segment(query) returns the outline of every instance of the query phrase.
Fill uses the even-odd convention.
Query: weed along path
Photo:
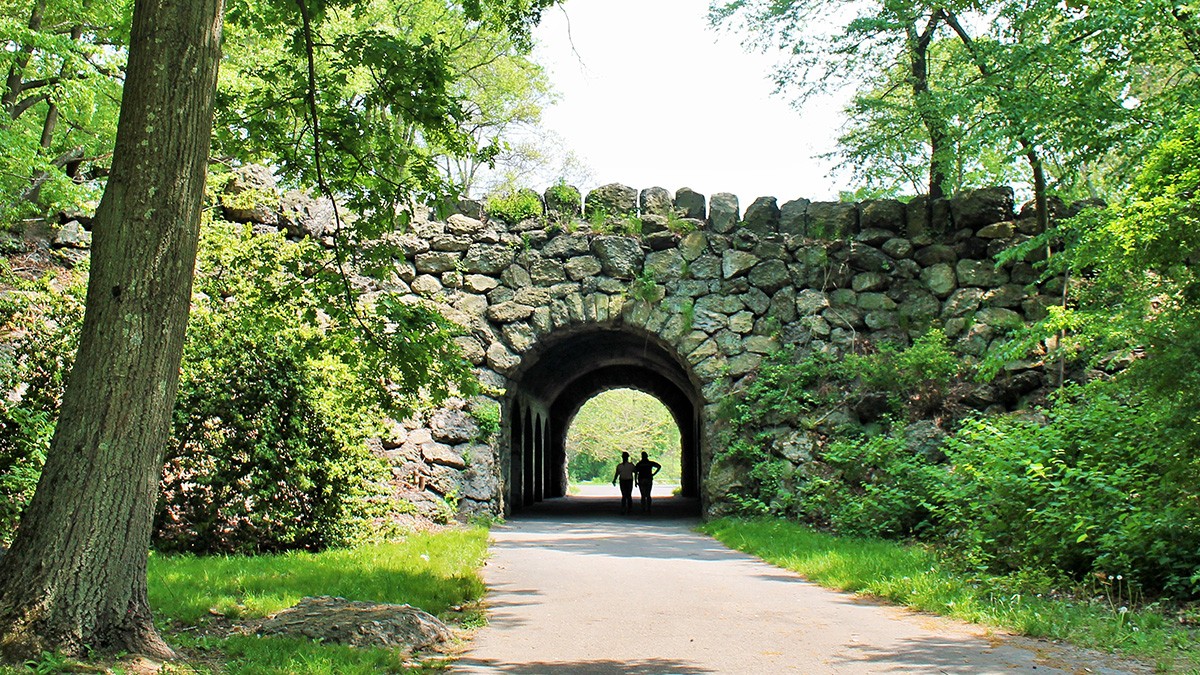
[[[694,532],[695,519],[679,516],[671,499],[656,500],[656,513],[651,516],[620,516],[618,500],[609,496],[575,496],[550,502],[493,529],[492,556],[485,569],[489,625],[479,631],[451,672],[552,674],[625,673],[1119,673],[1152,671],[1106,661],[1103,656],[1034,640],[989,634],[984,628],[886,606],[825,589]]]

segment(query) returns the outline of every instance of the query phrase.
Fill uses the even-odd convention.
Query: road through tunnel
[[[571,422],[584,403],[599,393],[618,388],[636,389],[655,397],[669,410],[680,430],[681,497],[699,498],[701,494],[703,432],[700,415],[702,400],[697,382],[684,362],[660,338],[628,327],[595,326],[551,335],[524,354],[521,365],[513,372],[507,397],[504,435],[509,445],[503,474],[506,482],[506,511],[511,512],[548,499],[565,496],[568,487],[566,441]]]

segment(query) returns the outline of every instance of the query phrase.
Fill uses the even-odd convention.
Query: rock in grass
[[[453,636],[449,628],[433,615],[408,605],[385,604],[347,600],[339,597],[321,596],[304,598],[293,607],[280,611],[263,622],[260,627],[259,634],[309,638],[316,641],[337,643],[358,647],[400,648],[409,652],[437,647],[451,640]]]

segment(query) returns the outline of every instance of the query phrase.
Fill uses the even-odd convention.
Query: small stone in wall
[[[892,199],[875,200],[865,201],[860,205],[860,224],[864,231],[873,230],[882,230],[899,231],[905,226],[905,206],[902,202]],[[871,245],[877,245],[882,242],[877,242]]]
[[[435,295],[443,289],[443,285],[437,277],[428,274],[419,275],[412,281],[411,286],[414,293],[423,296],[431,296]]]
[[[706,210],[705,195],[696,192],[690,188],[684,187],[676,191],[674,202],[674,207],[682,218],[686,218],[703,220],[707,217]]]
[[[449,446],[442,443],[430,443],[422,446],[421,451],[422,458],[428,463],[445,466],[456,469],[465,469],[467,465],[463,458]]]
[[[640,244],[634,239],[630,237],[612,236],[599,236],[592,243],[592,250],[600,261],[605,274],[620,279],[632,279],[642,272],[643,254]]]
[[[958,256],[953,247],[941,244],[935,244],[918,249],[913,256],[917,263],[923,267],[929,267],[941,263],[954,263],[958,260]]]
[[[430,429],[433,438],[444,443],[461,443],[474,439],[479,433],[479,428],[470,414],[461,410],[442,408],[435,412],[430,421]]]
[[[534,309],[532,306],[526,305],[511,301],[495,304],[488,308],[486,314],[488,319],[494,322],[503,324],[526,319],[533,315]]]
[[[750,253],[730,249],[725,251],[722,257],[722,270],[723,278],[728,279],[736,277],[747,272],[760,262],[759,258]]]
[[[899,238],[893,238],[884,242],[881,246],[883,252],[897,260],[906,259],[912,256],[915,249],[910,240]]]
[[[515,251],[511,248],[501,245],[475,244],[467,252],[463,262],[463,271],[467,273],[490,274],[500,273],[514,261]]]
[[[757,198],[747,209],[742,221],[742,228],[760,234],[764,234],[777,231],[780,224],[780,211],[775,197],[766,196]]]
[[[766,293],[773,293],[788,285],[791,281],[788,269],[783,261],[775,259],[770,259],[757,264],[753,267],[748,276],[749,283]]]
[[[464,289],[475,294],[483,294],[495,288],[499,285],[499,281],[492,277],[484,275],[474,274],[464,276]]]
[[[957,278],[954,268],[948,263],[938,263],[922,270],[920,278],[928,290],[939,298],[945,298],[955,291],[957,287]]]
[[[480,365],[486,360],[486,353],[478,339],[472,336],[460,336],[453,339],[462,354],[463,358],[474,365]]]
[[[482,233],[488,226],[480,220],[460,214],[454,214],[449,217],[446,222],[446,230],[449,234],[473,236]]]
[[[1012,237],[1016,233],[1015,223],[1012,221],[1003,221],[1001,222],[992,224],[980,228],[976,235],[980,238],[987,239],[1004,239]]]
[[[879,247],[896,236],[894,232],[886,229],[872,228],[864,228],[854,237],[854,241],[872,247]]]
[[[494,342],[489,347],[487,351],[487,363],[493,369],[501,373],[506,373],[517,366],[520,362],[519,358],[508,350],[504,345],[498,342]]]
[[[664,188],[660,187],[650,187],[642,190],[639,197],[639,202],[640,210],[643,215],[653,215],[664,216],[671,212],[673,208],[673,200],[670,192]]]
[[[854,235],[858,227],[858,205],[839,202],[813,202],[808,207],[806,217],[806,236],[813,238],[834,240],[847,238]]]
[[[1010,282],[1009,274],[1005,271],[996,269],[995,263],[989,260],[960,260],[956,265],[955,270],[960,284],[964,286],[989,287],[997,287]]]
[[[620,184],[612,183],[597,188],[588,193],[585,202],[585,212],[589,217],[598,210],[602,210],[610,216],[620,216],[636,213],[637,207],[638,191],[634,188]]]
[[[737,196],[730,193],[716,193],[711,197],[709,205],[709,218],[711,227],[716,233],[726,234],[732,231],[738,223],[740,211]]]
[[[950,201],[950,206],[955,227],[975,229],[999,222],[1013,219],[1014,198],[1012,189],[1006,186],[964,191],[954,196]]]
[[[806,232],[806,218],[807,210],[811,202],[807,199],[798,199],[784,203],[780,208],[780,224],[779,229],[782,234],[798,237],[803,237]]]

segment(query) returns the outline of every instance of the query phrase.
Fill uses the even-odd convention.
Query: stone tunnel
[[[565,496],[567,484],[566,436],[571,423],[581,406],[595,395],[614,388],[633,388],[658,398],[670,412],[680,430],[681,496],[700,497],[702,395],[686,363],[655,335],[610,320],[574,330],[565,330],[552,334],[524,355],[521,365],[511,375],[507,403],[510,457],[506,478],[509,506],[519,508],[547,498]]]
[[[756,372],[765,357],[782,349],[810,349],[844,353],[869,342],[890,341],[903,347],[932,327],[943,329],[960,355],[979,356],[1005,332],[1042,317],[1061,297],[1063,279],[1041,280],[1031,258],[998,265],[993,255],[1037,233],[1037,221],[1028,208],[1016,214],[1011,189],[980,189],[937,202],[881,200],[859,203],[757,200],[742,213],[733,194],[717,194],[708,199],[689,190],[635,189],[615,184],[594,190],[585,200],[591,219],[582,219],[581,204],[559,203],[546,191],[547,215],[511,223],[488,219],[475,204],[443,221],[420,219],[395,240],[404,254],[391,289],[412,302],[430,303],[465,330],[457,342],[484,385],[484,394],[405,421],[382,444],[403,499],[449,505],[461,517],[502,514],[567,493],[565,437],[574,415],[589,398],[608,389],[627,387],[655,395],[670,411],[681,430],[682,491],[708,509],[721,501],[725,487],[710,474],[720,401]],[[500,433],[482,438],[476,421],[486,408],[500,409]],[[1039,374],[1010,372],[1021,387],[1036,387]]]

